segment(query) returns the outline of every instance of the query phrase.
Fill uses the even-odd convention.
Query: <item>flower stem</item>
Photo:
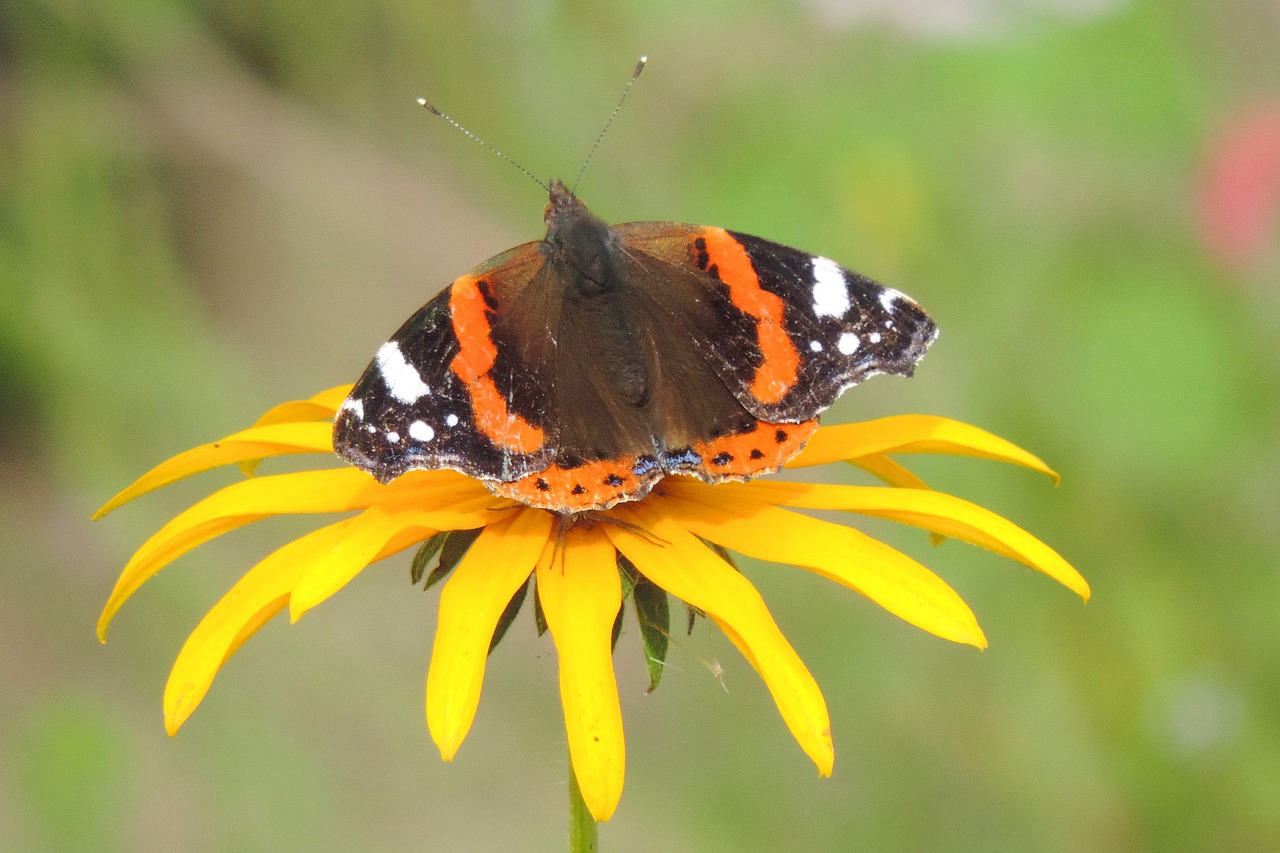
[[[570,815],[569,838],[569,853],[598,853],[597,825],[582,796],[571,759],[569,763],[569,809]]]

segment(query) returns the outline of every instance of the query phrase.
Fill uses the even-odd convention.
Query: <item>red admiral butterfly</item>
[[[385,483],[410,470],[449,468],[483,480],[492,493],[561,513],[600,509],[642,497],[666,474],[692,475],[709,482],[747,479],[775,471],[797,454],[817,427],[817,416],[846,389],[877,373],[910,374],[938,333],[934,322],[912,299],[822,257],[721,228],[651,221],[609,226],[590,212],[560,180],[550,183],[546,238],[508,250],[475,268],[421,308],[383,345],[338,412],[333,443],[340,456]]]

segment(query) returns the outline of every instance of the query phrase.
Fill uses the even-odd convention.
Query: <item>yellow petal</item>
[[[898,488],[905,488],[928,489],[928,485],[920,478],[908,469],[885,454],[871,454],[850,459],[849,462],[866,471],[888,485]]]
[[[816,682],[777,626],[754,585],[688,531],[682,513],[671,511],[674,503],[650,497],[642,504],[632,504],[614,512],[616,517],[642,528],[649,536],[634,532],[624,525],[604,525],[604,530],[612,542],[647,578],[671,594],[713,617],[765,681],[789,730],[823,775],[831,775],[834,759],[828,712]]]
[[[440,531],[477,528],[500,520],[502,516],[494,513],[496,498],[484,496],[451,505],[446,508],[411,507],[389,512],[384,506],[373,506],[354,518],[346,536],[327,553],[314,562],[296,586],[290,600],[290,619],[295,622],[310,609],[332,596],[371,563],[394,552],[387,547],[396,538],[399,551]],[[399,533],[412,531],[410,536],[396,537]]]
[[[852,464],[859,467],[891,486],[898,488],[907,488],[928,489],[929,485],[908,469],[885,454],[873,454],[848,460]],[[936,547],[946,541],[946,537],[936,532],[930,532],[930,542]]]
[[[859,592],[897,616],[933,634],[949,640],[985,647],[986,641],[972,612],[958,594],[935,574],[897,550],[853,528],[794,513],[745,496],[726,486],[708,487],[693,483],[673,483],[661,500],[670,501],[685,527],[694,534],[736,552],[764,560],[804,567]]]
[[[452,573],[441,594],[436,633],[426,687],[426,714],[429,730],[445,761],[452,760],[471,726],[478,705],[489,646],[500,615],[519,586],[527,581],[550,536],[553,516],[542,510],[524,509],[511,518],[487,527]]]
[[[112,593],[99,618],[97,625],[97,635],[100,642],[106,643],[108,627],[117,611],[145,581],[178,556],[198,544],[180,545],[174,548],[166,547],[167,542],[157,542],[153,547],[147,548],[157,538],[153,536],[143,547],[147,552],[140,558],[141,550],[134,555],[117,581]],[[199,530],[204,542],[247,523],[266,517],[260,515],[210,521]]]
[[[400,520],[374,505],[350,520],[344,535],[325,552],[316,556],[295,585],[290,600],[290,621],[295,622],[310,609],[328,598],[370,564],[400,527]]]
[[[310,397],[308,401],[328,409],[330,413],[328,417],[332,418],[341,404],[353,389],[354,385],[349,383],[327,389]]]
[[[738,494],[798,508],[848,511],[889,519],[974,544],[1022,563],[1055,579],[1087,600],[1091,592],[1084,578],[1055,551],[1021,528],[995,513],[958,497],[931,490],[758,481],[745,484],[726,484],[724,494]]]
[[[577,528],[568,533],[560,559],[542,561],[537,568],[538,595],[557,650],[561,698],[572,765],[584,800],[596,820],[609,820],[619,802],[624,780],[625,750],[621,710],[612,662],[612,628],[623,600],[614,547],[599,529]]]
[[[247,572],[201,621],[185,643],[174,665],[165,690],[164,703],[165,726],[170,734],[175,734],[206,694],[217,672],[247,638],[284,607],[295,583],[310,563],[331,548],[344,535],[349,522],[345,520],[313,532],[280,548]]]
[[[255,423],[256,427],[279,423],[311,421],[332,421],[340,404],[351,390],[352,385],[342,385],[320,393],[307,400],[287,402],[276,406],[264,413]],[[237,464],[246,477],[253,476],[262,460],[258,457],[241,461]]]
[[[1042,472],[1058,481],[1059,476],[1040,459],[1011,443],[977,427],[947,418],[918,415],[901,415],[852,424],[821,427],[797,457],[787,464],[788,468],[811,466],[882,453],[929,453],[974,456],[1013,463]]]
[[[306,400],[292,401],[277,405],[262,415],[254,425],[258,426],[287,422],[310,421],[332,421],[338,408],[354,386],[348,384],[335,387],[319,393]]]
[[[367,474],[351,467],[271,476],[235,483],[209,496],[173,519],[138,549],[124,569],[98,623],[99,638],[105,641],[107,626],[116,611],[140,585],[174,559],[201,544],[238,527],[278,514],[338,512],[366,508],[376,502],[391,508],[422,501],[427,506],[445,504],[465,496],[487,494],[477,482],[451,471],[413,472],[384,487]]]
[[[303,453],[332,453],[332,423],[283,423],[252,428],[184,452],[156,466],[110,500],[92,517],[96,520],[136,497],[181,479],[222,465],[279,455]]]

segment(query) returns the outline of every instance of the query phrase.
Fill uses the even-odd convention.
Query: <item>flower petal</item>
[[[313,563],[294,589],[290,601],[290,619],[295,622],[310,609],[324,601],[343,587],[372,562],[415,544],[442,530],[473,529],[501,520],[502,516],[495,513],[493,496],[473,498],[444,508],[414,507],[390,512],[376,504],[354,518],[346,536],[329,552]],[[398,547],[393,551],[386,547],[396,538]],[[413,535],[396,537],[411,530]]]
[[[821,427],[811,438],[802,452],[785,467],[792,468],[818,465],[880,453],[931,453],[974,456],[1013,463],[1039,471],[1058,481],[1059,476],[1040,459],[1011,443],[977,427],[947,418],[921,415],[901,415],[852,424]]]
[[[413,471],[386,487],[358,469],[344,468],[284,474],[244,481],[225,487],[174,518],[140,547],[124,569],[98,623],[98,636],[105,642],[107,626],[115,612],[140,585],[174,559],[202,543],[241,526],[277,514],[339,512],[367,508],[377,502],[386,509],[422,502],[440,505],[487,493],[478,482],[451,471]]]
[[[187,640],[176,660],[167,683],[164,698],[165,726],[170,735],[175,734],[206,694],[216,674],[242,643],[285,606],[293,586],[311,562],[336,545],[346,533],[350,520],[344,520],[315,531],[278,549],[247,572],[205,616]]]
[[[885,454],[873,454],[848,460],[852,464],[861,468],[890,486],[898,488],[909,488],[926,489],[930,488],[924,481],[908,469]],[[946,537],[936,532],[930,532],[930,542],[936,547],[946,541]]]
[[[852,458],[848,462],[861,468],[888,485],[898,488],[908,488],[925,489],[929,488],[925,482],[911,471],[887,455],[883,454],[871,454],[864,456]]]
[[[330,420],[336,413],[341,404],[354,388],[354,384],[348,383],[339,385],[318,393],[309,398],[310,402],[326,408],[330,411]]]
[[[1024,564],[1053,578],[1087,600],[1091,591],[1084,578],[1054,550],[1021,528],[990,510],[951,495],[931,490],[782,482],[758,480],[743,484],[727,484],[724,492],[717,491],[717,495],[733,493],[797,508],[847,511],[889,519],[974,544]]]
[[[542,510],[524,509],[511,518],[485,528],[446,583],[441,594],[438,622],[426,687],[426,714],[429,730],[445,761],[452,760],[471,726],[479,700],[490,640],[503,610],[520,584],[526,582],[550,537],[553,515]]]
[[[805,567],[865,595],[885,609],[916,626],[945,639],[985,647],[986,641],[971,610],[953,589],[931,571],[895,549],[855,529],[781,509],[722,486],[697,488],[695,483],[672,484],[662,502],[671,501],[671,509],[691,533],[734,551],[763,560]]]
[[[319,393],[306,400],[291,401],[277,405],[262,415],[254,425],[261,426],[278,423],[304,421],[332,421],[338,408],[349,394],[353,386],[347,383]]]
[[[316,395],[307,400],[287,402],[276,406],[264,413],[255,423],[255,427],[278,423],[308,421],[332,421],[338,408],[354,386],[342,385],[327,390]],[[237,464],[246,477],[253,477],[262,459],[246,459]]]
[[[92,516],[96,520],[136,497],[189,476],[224,465],[279,455],[303,453],[332,453],[332,423],[281,423],[251,428],[181,453],[156,466],[110,500]]]
[[[611,633],[623,600],[614,547],[599,528],[579,528],[569,531],[561,553],[564,558],[540,561],[537,570],[538,590],[546,620],[557,649],[561,695],[571,760],[585,802],[596,820],[609,820],[620,798],[624,780],[625,748],[620,704],[612,662]]]
[[[786,724],[797,741],[825,777],[831,774],[834,758],[829,719],[824,699],[811,674],[778,628],[757,590],[750,582],[686,529],[685,518],[674,507],[674,502],[653,499],[614,510],[616,517],[644,529],[654,539],[632,531],[625,525],[605,525],[605,532],[617,548],[649,579],[673,595],[713,617],[765,681]]]

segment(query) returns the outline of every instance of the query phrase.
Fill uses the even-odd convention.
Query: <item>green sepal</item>
[[[731,553],[721,545],[705,540],[700,540],[710,548],[736,571],[741,571]]]
[[[665,669],[665,662],[669,646],[670,624],[670,608],[667,593],[643,575],[628,559],[619,553],[618,562],[620,573],[624,580],[624,586],[629,585],[650,680],[647,692],[652,692],[658,685]]]
[[[657,688],[663,674],[669,645],[670,625],[669,599],[666,592],[641,575],[634,588],[632,598],[636,611],[650,682],[647,692],[651,692]]]
[[[549,630],[541,602],[535,575],[534,578],[534,606],[533,615],[538,637],[544,636]]]
[[[505,607],[496,625],[494,633],[491,639],[488,651],[491,654],[500,642],[518,614],[527,596],[529,584],[527,580],[513,595]]]
[[[631,575],[621,564],[622,557],[619,553],[619,573],[621,585],[621,602],[613,624],[611,640],[611,651],[615,650],[621,634],[624,608],[626,600],[631,596],[634,583]]]
[[[621,634],[625,605],[620,605],[614,621],[611,632],[611,652],[615,650]]]
[[[440,548],[438,565],[427,576],[423,589],[427,590],[446,578],[464,557],[471,546],[480,534],[482,527],[471,530],[457,530],[447,532]]]
[[[439,553],[448,536],[448,532],[441,532],[433,535],[422,543],[413,557],[410,568],[411,583],[416,586],[421,583],[428,567]]]
[[[686,630],[687,635],[691,636],[696,626],[697,618],[706,618],[706,612],[686,602],[687,621]]]

